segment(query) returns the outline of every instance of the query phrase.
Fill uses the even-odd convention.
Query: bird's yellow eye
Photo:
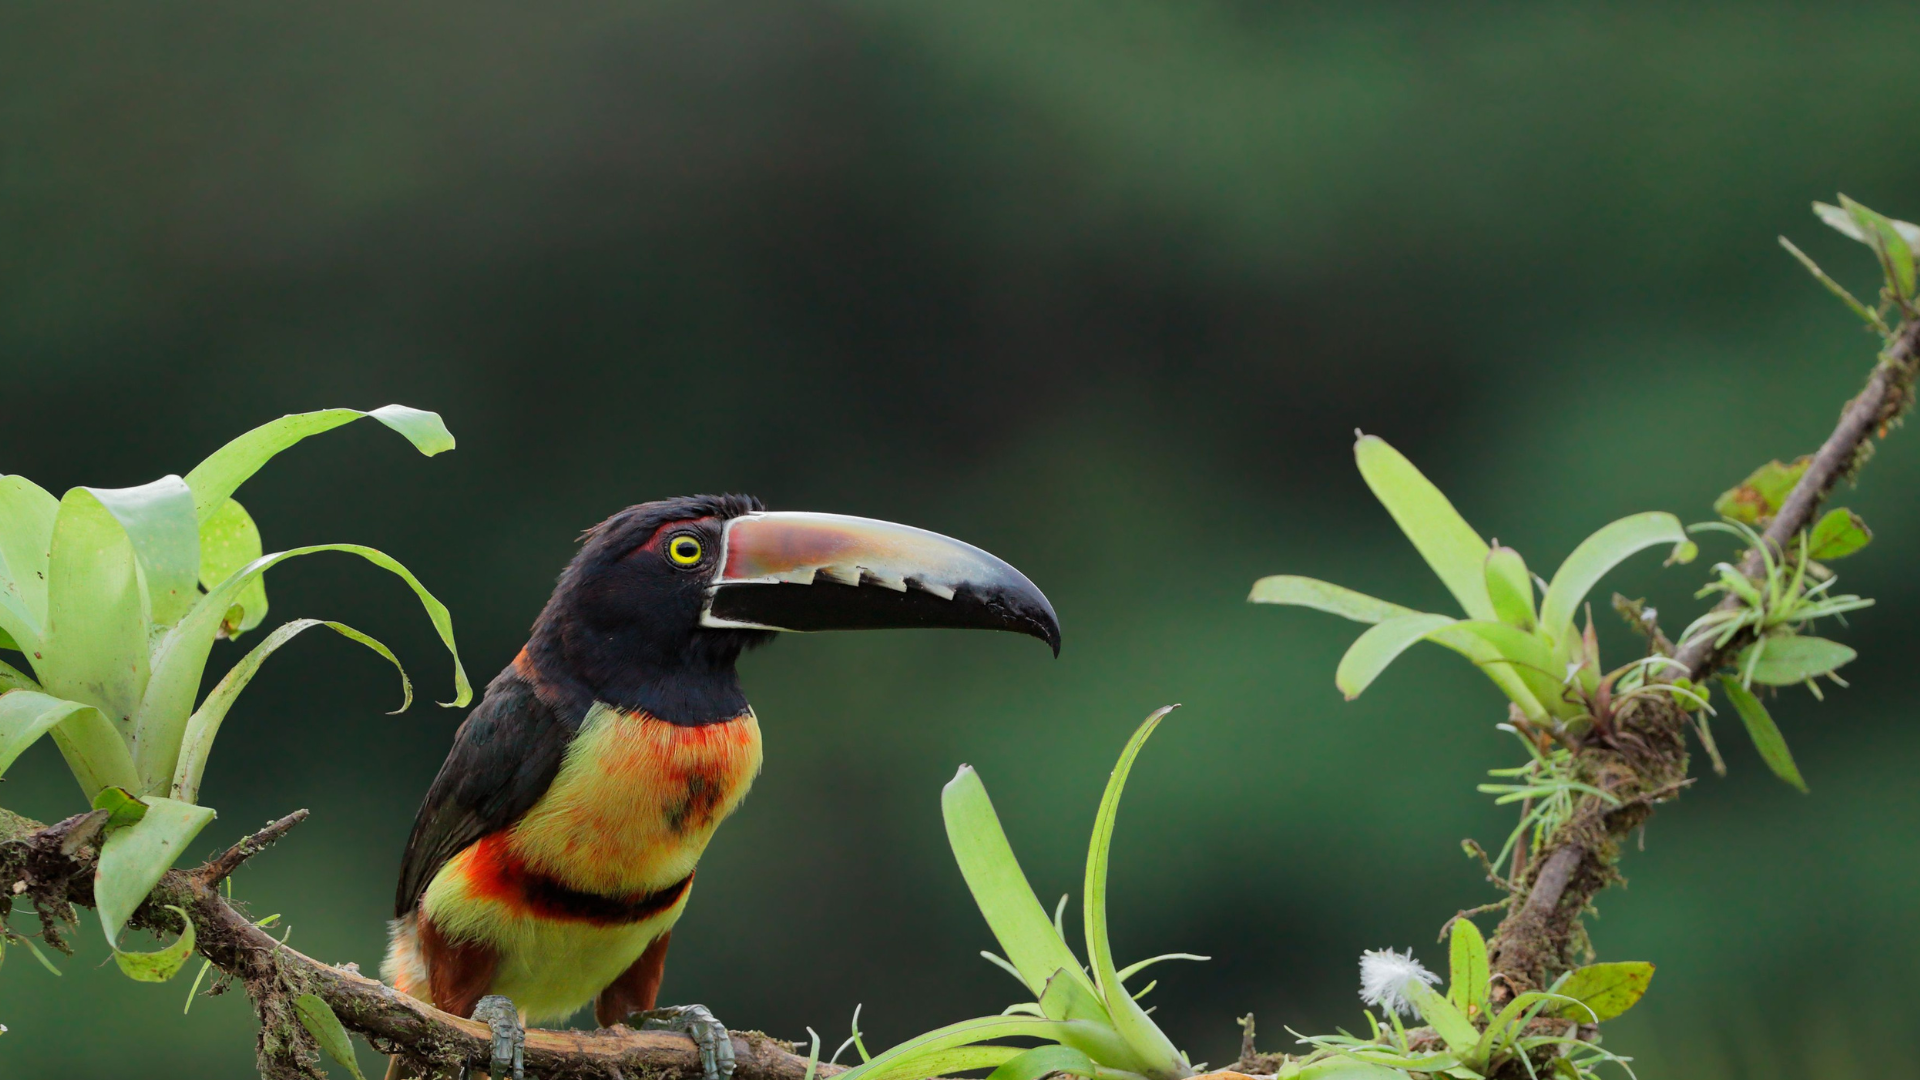
[[[699,540],[692,536],[682,535],[671,540],[668,546],[668,553],[672,562],[680,566],[691,566],[699,562],[703,554],[703,548]]]

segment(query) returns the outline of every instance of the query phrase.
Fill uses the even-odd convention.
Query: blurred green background
[[[1273,1049],[1300,1031],[1360,1023],[1354,962],[1362,948],[1409,945],[1436,966],[1441,921],[1492,896],[1458,842],[1497,843],[1508,822],[1473,785],[1515,757],[1495,689],[1450,653],[1416,650],[1358,702],[1342,703],[1330,677],[1355,625],[1242,602],[1257,575],[1307,572],[1437,611],[1450,604],[1351,469],[1353,429],[1383,434],[1429,471],[1475,524],[1548,569],[1592,527],[1645,508],[1705,519],[1712,497],[1764,459],[1811,451],[1872,362],[1872,342],[1773,242],[1784,231],[1856,289],[1871,287],[1866,253],[1814,222],[1807,203],[1842,190],[1896,217],[1920,215],[1920,134],[1912,115],[1912,6],[1654,5],[745,2],[733,4],[13,4],[0,18],[0,466],[50,487],[144,483],[281,412],[397,401],[442,412],[461,446],[430,461],[371,424],[290,451],[240,493],[273,546],[352,539],[401,557],[447,602],[477,682],[511,658],[581,529],[627,503],[689,491],[749,490],[773,505],[889,517],[962,536],[1010,559],[1049,591],[1066,627],[1062,658],[1012,635],[874,634],[785,639],[743,665],[767,737],[767,772],[710,852],[669,964],[666,999],[705,1002],[734,1025],[838,1041],[857,1002],[871,1047],[1012,1001],[1014,985],[974,954],[991,943],[945,851],[936,795],[960,762],[978,766],[1041,893],[1075,892],[1095,800],[1125,735],[1153,706],[1186,703],[1145,752],[1120,821],[1112,895],[1122,957],[1191,949],[1215,960],[1161,970],[1157,1017],[1198,1060],[1229,1062],[1250,1009]],[[1911,1072],[1892,1032],[1913,996],[1919,734],[1901,671],[1920,640],[1909,554],[1920,541],[1920,447],[1888,444],[1848,503],[1881,537],[1844,567],[1844,588],[1880,598],[1840,636],[1868,647],[1825,706],[1794,690],[1774,706],[1813,788],[1803,797],[1774,780],[1724,722],[1731,772],[1659,813],[1591,927],[1602,956],[1660,965],[1648,1002],[1608,1033],[1646,1076],[1834,1077]],[[405,831],[461,715],[423,703],[395,718],[392,673],[344,640],[309,636],[273,659],[225,728],[203,795],[221,814],[203,849],[299,806],[314,818],[235,882],[256,913],[283,912],[299,949],[375,967]],[[18,952],[0,975],[0,1075],[239,1078],[252,1070],[252,1019],[238,991],[181,1013],[187,978],[155,988],[119,976],[90,922],[58,981]],[[306,559],[272,575],[273,615],[343,618],[394,645],[427,695],[447,696],[446,661],[405,589],[353,559]],[[13,767],[0,801],[49,820],[80,806],[52,746]],[[1646,554],[1606,581],[1687,622],[1706,564],[1666,570]],[[1611,657],[1633,647],[1602,613]]]

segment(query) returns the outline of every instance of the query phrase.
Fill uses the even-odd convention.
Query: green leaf
[[[971,1045],[926,1052],[915,1056],[909,1065],[895,1067],[889,1074],[899,1080],[924,1077],[949,1077],[962,1072],[981,1069],[993,1069],[1023,1053],[1022,1048],[991,1045]]]
[[[1430,634],[1429,639],[1466,656],[1532,717],[1539,707],[1557,715],[1577,716],[1580,707],[1569,701],[1550,650],[1538,634],[1520,630],[1504,623],[1464,620]]]
[[[295,998],[294,1006],[301,1023],[319,1046],[334,1060],[347,1068],[355,1080],[365,1080],[357,1064],[351,1040],[337,1016],[326,1002],[316,994],[308,993]]]
[[[1534,625],[1533,583],[1522,558],[1514,549],[1501,546],[1492,548],[1485,565],[1487,590],[1498,620],[1522,630],[1531,630]]]
[[[47,615],[48,554],[59,503],[56,498],[21,475],[0,476],[0,632],[32,660],[32,653],[40,648]]]
[[[174,943],[159,950],[151,952],[126,952],[115,949],[114,956],[117,964],[126,975],[137,981],[158,983],[167,981],[181,969],[192,952],[195,942],[195,927],[183,908],[166,904],[167,909],[179,914],[183,923],[183,931]]]
[[[1212,957],[1186,953],[1170,953],[1155,956],[1134,963],[1118,971],[1117,976],[1123,983],[1134,975],[1151,965],[1166,960],[1210,961]]]
[[[1399,1070],[1342,1057],[1336,1057],[1312,1063],[1291,1074],[1286,1074],[1286,1080],[1406,1080],[1406,1073]]]
[[[1810,532],[1807,556],[1817,561],[1829,561],[1847,556],[1861,549],[1870,542],[1873,535],[1859,516],[1844,508],[1836,508],[1825,513]]]
[[[1249,596],[1249,602],[1258,603],[1304,606],[1363,623],[1377,623],[1390,618],[1412,613],[1410,609],[1317,579],[1288,575],[1276,575],[1258,579]]]
[[[1120,801],[1129,772],[1142,746],[1174,706],[1167,706],[1149,715],[1125,746],[1107,784],[1097,815],[1088,851],[1083,899],[1083,917],[1089,962],[1095,984],[1113,1020],[1113,1027],[1144,1061],[1145,1067],[1139,1071],[1158,1080],[1187,1076],[1191,1071],[1184,1057],[1126,990],[1118,978],[1107,929],[1106,895],[1111,844]]]
[[[132,541],[127,532],[94,493],[77,487],[62,497],[50,545],[48,614],[42,662],[36,665],[50,694],[96,705],[126,738],[148,680],[149,607]]]
[[[403,700],[396,714],[409,707],[412,696],[410,680],[392,651],[381,642],[342,623],[315,619],[297,619],[278,627],[230,669],[208,694],[186,723],[171,785],[171,797],[189,802],[195,801],[212,746],[227,713],[269,655],[306,629],[323,626],[364,645],[389,661],[399,672],[403,687]]]
[[[1456,1007],[1470,1018],[1484,1016],[1487,1010],[1490,981],[1490,972],[1487,948],[1482,934],[1470,919],[1462,917],[1453,921],[1450,945],[1450,974],[1448,998]]]
[[[228,498],[199,525],[200,558],[199,573],[200,582],[209,592],[247,564],[261,557],[263,548],[258,528],[239,502]],[[263,577],[254,577],[238,594],[234,603],[242,612],[240,619],[222,627],[229,639],[257,627],[265,617],[268,607]]]
[[[1776,515],[1785,498],[1806,471],[1811,458],[1803,456],[1788,465],[1775,459],[1759,467],[1740,484],[1722,493],[1713,504],[1714,511],[1722,517],[1752,526],[1759,526]]]
[[[155,796],[147,798],[148,810],[141,822],[114,833],[103,841],[94,884],[96,906],[109,944],[117,948],[118,937],[127,920],[192,839],[216,816],[212,809]]]
[[[88,799],[110,784],[133,788],[138,782],[130,755],[112,723],[95,706],[57,698],[35,690],[18,689],[0,695],[0,775],[29,746],[43,734],[51,734]]]
[[[1766,637],[1757,661],[1748,666],[1748,659],[1759,644],[1751,645],[1743,650],[1737,666],[1743,672],[1749,672],[1751,681],[1766,685],[1787,686],[1795,685],[1832,671],[1856,658],[1857,652],[1844,644],[1816,637],[1789,634]]]
[[[1096,1077],[1097,1070],[1092,1060],[1080,1051],[1063,1045],[1052,1045],[1032,1048],[996,1067],[986,1080],[1038,1080],[1054,1073],[1063,1073],[1089,1078]]]
[[[77,713],[90,712],[103,724],[107,723],[97,709],[89,704],[57,698],[41,692],[21,689],[0,694],[0,776],[4,774],[21,753],[41,737]],[[119,746],[118,736],[113,734],[109,725],[109,733],[114,743]],[[128,776],[118,778],[132,783],[130,770]]]
[[[1776,776],[1803,792],[1808,790],[1781,734],[1768,712],[1758,698],[1735,678],[1723,675],[1720,679],[1721,684],[1742,720],[1757,750]]]
[[[859,1066],[838,1075],[846,1080],[915,1080],[932,1074],[915,1070],[938,1052],[1001,1038],[1029,1037],[1058,1042],[1069,1029],[1076,1027],[1093,1027],[1085,1022],[1052,1021],[1019,1016],[995,1016],[970,1019],[930,1031],[886,1050]]]
[[[975,902],[1006,955],[1036,997],[1043,993],[1055,971],[1068,971],[1088,997],[1098,997],[1079,962],[1057,932],[1031,888],[1009,844],[983,783],[971,766],[962,766],[942,791],[942,812],[951,849]]]
[[[1110,1014],[1093,991],[1086,988],[1084,974],[1075,969],[1061,968],[1049,977],[1036,1002],[1044,1017],[1057,1020],[1087,1020],[1110,1025]]]
[[[1901,299],[1910,299],[1915,295],[1916,275],[1912,248],[1889,219],[1841,194],[1840,201],[1861,232],[1863,240],[1875,253],[1881,263],[1889,285]]]
[[[1348,701],[1356,698],[1402,653],[1437,630],[1450,626],[1458,621],[1447,616],[1428,613],[1414,613],[1384,620],[1366,631],[1355,640],[1343,656],[1336,670],[1336,685]]]
[[[109,811],[109,816],[103,830],[109,834],[120,829],[136,824],[146,816],[147,805],[123,787],[109,786],[101,790],[92,800],[92,807]]]
[[[160,626],[173,625],[198,598],[199,540],[191,493],[182,478],[170,475],[143,486],[117,489],[85,488],[125,530],[142,569],[148,595],[149,619]]]
[[[24,689],[38,692],[41,688],[37,682],[27,675],[7,664],[0,662],[0,693],[15,689]]]
[[[1776,241],[1832,294],[1849,307],[1857,316],[1884,336],[1889,333],[1889,329],[1877,311],[1864,305],[1846,289],[1822,270],[1818,264],[1784,236],[1779,236]]]
[[[244,566],[207,594],[155,647],[153,680],[139,710],[135,742],[135,758],[147,790],[158,790],[172,781],[178,762],[182,739],[210,650],[224,617],[249,580],[286,559],[327,551],[352,553],[402,578],[413,589],[454,661],[455,699],[447,705],[463,706],[471,700],[472,690],[458,656],[448,611],[404,565],[373,548],[350,544],[325,544],[302,547],[267,555]]]
[[[1402,989],[1403,994],[1419,1011],[1421,1016],[1445,1042],[1449,1050],[1469,1064],[1474,1064],[1470,1059],[1481,1040],[1481,1032],[1471,1022],[1462,1010],[1420,979],[1410,979]]]
[[[1589,965],[1573,971],[1559,987],[1556,993],[1576,1000],[1587,1008],[1567,1002],[1549,1011],[1552,1016],[1589,1022],[1587,1010],[1591,1009],[1596,1022],[1610,1020],[1628,1011],[1646,992],[1655,971],[1654,965],[1646,962],[1612,962]]]
[[[233,492],[272,458],[299,441],[369,415],[407,438],[423,454],[431,456],[454,448],[455,443],[438,414],[393,404],[368,412],[351,409],[332,409],[284,416],[236,437],[197,465],[184,479],[192,491],[197,515],[203,521],[210,517]]]
[[[1540,626],[1556,642],[1567,640],[1581,603],[1602,577],[1631,556],[1647,548],[1667,544],[1679,547],[1690,543],[1684,528],[1674,515],[1663,512],[1646,512],[1619,519],[1601,528],[1581,542],[1563,562],[1553,576],[1541,605]]]
[[[1493,621],[1498,618],[1487,592],[1484,567],[1490,549],[1441,492],[1401,454],[1377,436],[1362,436],[1355,444],[1356,461],[1365,481],[1405,534],[1471,618]]]
[[[1867,235],[1862,232],[1849,211],[1841,207],[1816,201],[1812,204],[1816,214],[1823,222],[1849,238],[1862,243],[1869,243]],[[1890,220],[1890,223],[1910,247],[1920,248],[1920,225],[1900,220]]]

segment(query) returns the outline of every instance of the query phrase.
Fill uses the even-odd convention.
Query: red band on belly
[[[641,894],[602,894],[576,889],[556,879],[533,870],[511,852],[506,832],[486,836],[464,852],[464,876],[473,896],[498,901],[519,913],[548,919],[583,922],[604,926],[627,925],[651,919],[675,905],[690,887],[693,873],[665,887]]]

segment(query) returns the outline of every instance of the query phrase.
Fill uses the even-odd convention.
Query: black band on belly
[[[526,903],[542,916],[610,926],[627,925],[647,920],[672,907],[689,888],[694,875],[690,872],[684,879],[653,892],[637,895],[607,895],[577,890],[549,877],[528,873],[519,883]]]

